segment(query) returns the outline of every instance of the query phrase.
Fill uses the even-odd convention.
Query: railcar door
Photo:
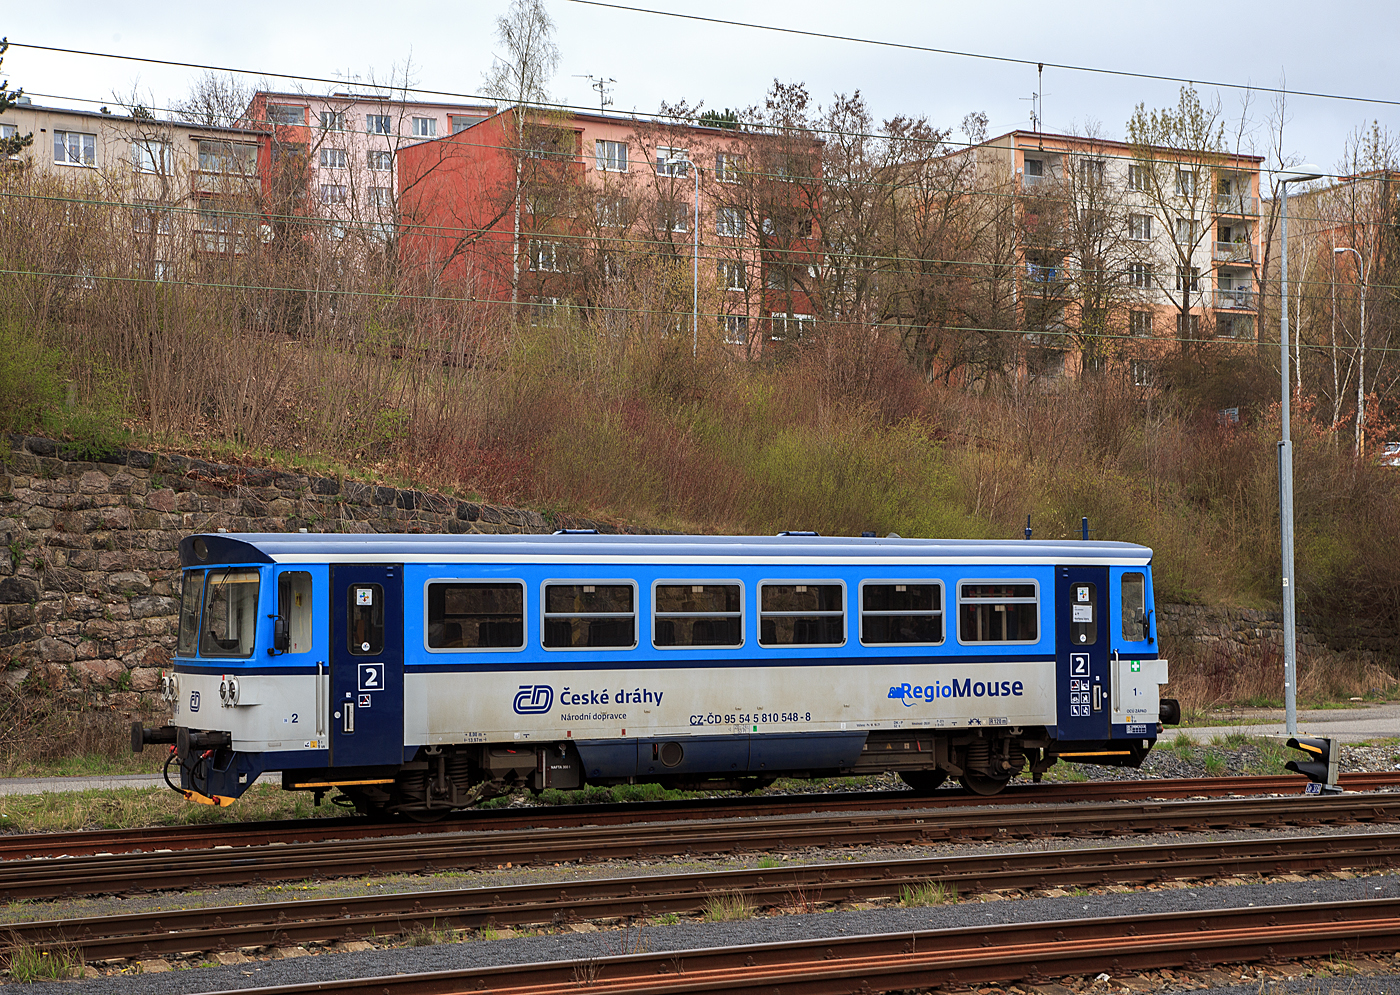
[[[332,619],[330,685],[331,723],[331,763],[335,766],[401,764],[404,733],[403,704],[403,572],[401,564],[336,565],[331,568]]]
[[[1110,736],[1110,688],[1108,630],[1108,569],[1104,567],[1062,567],[1056,567],[1056,630],[1058,739],[1062,741],[1105,740]]]

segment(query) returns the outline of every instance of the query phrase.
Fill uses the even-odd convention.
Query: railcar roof
[[[1151,548],[1128,542],[1057,540],[979,540],[853,537],[798,535],[762,536],[542,534],[479,535],[433,534],[222,533],[187,536],[180,544],[182,566],[241,563],[520,561],[545,562],[573,559],[622,562],[694,560],[698,562],[788,562],[811,558],[870,564],[918,561],[960,563],[994,561],[1033,564],[1079,563],[1148,565],[1152,556]]]

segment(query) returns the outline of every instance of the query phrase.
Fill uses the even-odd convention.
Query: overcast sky
[[[1400,34],[1400,3],[1366,0],[1334,6],[1287,1],[1264,5],[1181,1],[1163,5],[1085,0],[1067,3],[870,0],[838,3],[825,0],[620,0],[628,5],[1028,60],[1258,86],[1277,86],[1285,73],[1289,89],[1399,100],[1393,63]],[[597,106],[586,74],[612,78],[613,111],[649,113],[664,99],[721,108],[760,103],[772,81],[803,82],[823,104],[834,92],[863,91],[877,117],[926,115],[936,126],[953,127],[971,110],[990,116],[989,135],[1028,125],[1037,72],[1031,66],[816,39],[548,0],[562,59],[552,93],[568,105]],[[0,33],[20,42],[225,66],[253,71],[335,78],[385,76],[411,61],[417,86],[473,94],[498,47],[493,26],[508,0],[473,0],[457,3],[275,3],[253,0],[231,5],[52,0],[5,7]],[[185,94],[196,70],[10,48],[2,74],[44,103],[81,106],[69,97],[109,102],[135,88],[159,107]],[[1105,137],[1120,138],[1136,103],[1157,107],[1175,104],[1179,83],[1047,68],[1044,77],[1044,122],[1047,132],[1098,127]],[[1348,134],[1373,120],[1400,134],[1400,106],[1293,96],[1288,105],[1287,151],[1328,168],[1339,162]],[[1256,93],[1250,110],[1255,151],[1265,155],[1272,96]],[[1227,118],[1240,119],[1242,91],[1202,86],[1203,99],[1219,98]],[[326,84],[281,80],[278,87],[325,92]]]

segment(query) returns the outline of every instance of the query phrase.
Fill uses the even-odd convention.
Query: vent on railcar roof
[[[777,533],[777,537],[818,537],[819,533],[815,531],[789,530]]]
[[[599,531],[595,528],[585,528],[583,529],[562,529],[556,530],[551,534],[558,535],[597,535]]]

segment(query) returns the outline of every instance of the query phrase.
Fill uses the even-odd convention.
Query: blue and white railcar
[[[161,685],[174,710],[174,725],[133,731],[133,743],[173,742],[186,796],[226,804],[266,771],[281,771],[284,788],[323,792],[336,787],[360,808],[425,816],[512,790],[653,781],[672,786],[756,786],[782,776],[810,777],[896,771],[915,788],[931,789],[951,774],[979,793],[993,793],[1024,771],[1037,777],[1058,760],[1137,766],[1178,709],[1158,692],[1167,679],[1153,617],[1151,549],[1129,543],[925,540],[896,538],[532,535],[204,534],[182,541],[183,585],[177,660]]]

